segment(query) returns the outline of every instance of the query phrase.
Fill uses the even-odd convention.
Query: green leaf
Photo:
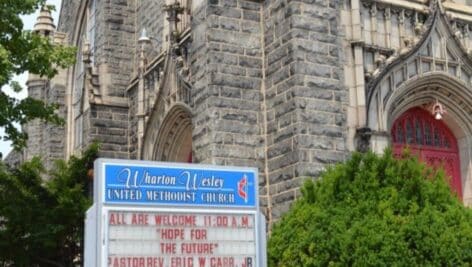
[[[90,180],[87,174],[92,167],[98,151],[98,145],[93,145],[80,157],[73,157],[68,161],[58,161],[51,172],[47,173],[38,158],[26,162],[17,169],[7,170],[5,166],[0,165],[0,266],[81,266],[83,246],[85,212],[92,203],[89,190]]]
[[[47,104],[40,101],[24,100],[26,101],[19,101],[8,96],[4,91],[8,84],[16,92],[20,92],[23,88],[15,81],[11,81],[14,76],[26,72],[50,79],[56,75],[59,69],[69,67],[74,63],[76,49],[74,48],[53,44],[50,39],[41,36],[30,31],[24,30],[22,20],[20,16],[33,13],[47,2],[44,0],[10,0],[8,1],[0,1],[0,127],[5,128],[5,134],[2,139],[12,141],[15,149],[20,149],[24,147],[26,143],[27,135],[16,129],[15,125],[23,124],[35,119],[40,119],[52,123],[59,124],[63,121],[54,113],[57,108],[57,105]],[[51,6],[48,6],[49,9],[55,9]]]

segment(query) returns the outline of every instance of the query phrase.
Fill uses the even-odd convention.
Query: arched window
[[[83,59],[83,50],[87,42],[92,55],[91,59],[93,65],[95,27],[96,5],[95,1],[88,1],[87,6],[83,8],[82,18],[79,19],[80,23],[75,44],[77,48],[76,61],[73,69],[72,80],[72,87],[70,113],[72,123],[70,127],[73,129],[73,134],[72,151],[76,151],[82,149],[84,145],[85,136],[84,135],[84,114],[88,107],[88,97],[84,87],[85,71]]]
[[[462,188],[460,176],[460,164],[457,141],[452,133],[444,123],[440,120],[435,120],[429,112],[419,107],[415,107],[407,111],[398,118],[394,123],[391,130],[394,152],[396,155],[400,155],[402,150],[407,146],[414,155],[418,155],[421,160],[434,167],[443,167],[447,175],[451,177],[450,184],[452,189],[461,197],[462,195]]]
[[[424,148],[428,147],[432,149],[437,149],[447,151],[457,151],[457,143],[454,136],[443,122],[439,120],[435,120],[430,113],[420,108],[413,108],[406,112],[396,120],[392,128],[393,144],[403,146],[408,143],[413,148]]]
[[[77,47],[76,62],[74,68],[72,92],[72,107],[74,134],[74,143],[73,150],[82,149],[84,139],[83,134],[83,122],[84,96],[84,65],[82,57],[83,46],[86,40],[86,24],[87,22],[84,18],[80,31],[80,36],[77,42]]]

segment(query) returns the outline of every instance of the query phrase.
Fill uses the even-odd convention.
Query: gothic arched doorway
[[[159,130],[159,134],[155,146],[153,153],[153,159],[161,161],[183,162],[192,163],[192,126],[191,115],[187,108],[181,105],[175,105],[168,113],[164,119],[162,124]]]
[[[460,198],[462,198],[461,178],[459,153],[456,139],[450,130],[441,120],[437,120],[427,111],[421,108],[417,107],[410,109],[401,115],[394,123],[391,132],[394,153],[398,155],[407,145],[413,154],[417,155],[424,162],[431,166],[436,167],[442,166],[447,174],[450,178],[450,183],[451,189],[457,193]]]

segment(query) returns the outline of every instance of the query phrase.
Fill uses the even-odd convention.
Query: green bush
[[[295,202],[291,209],[274,227],[268,243],[268,256],[269,266],[444,266],[472,266],[472,210],[463,206],[458,197],[453,195],[442,171],[436,172],[426,167],[415,158],[405,153],[402,160],[395,159],[389,149],[381,156],[371,153],[362,154],[356,153],[346,162],[328,169],[318,181],[307,180],[302,189],[302,198]]]
[[[73,157],[68,161],[58,161],[55,167],[50,173],[46,172],[38,158],[23,164],[17,169],[9,170],[0,165],[0,266],[76,266],[81,263],[83,247],[85,212],[92,203],[90,188],[91,179],[87,174],[92,167],[98,151],[98,145],[93,145],[79,157]]]

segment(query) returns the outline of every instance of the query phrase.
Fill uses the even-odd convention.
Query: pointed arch
[[[374,77],[366,84],[367,126],[376,131],[387,131],[386,124],[373,125],[389,112],[386,105],[392,101],[396,101],[394,96],[398,95],[397,91],[407,87],[412,88],[411,86],[404,86],[413,80],[417,80],[426,77],[431,77],[436,75],[439,77],[447,77],[446,80],[452,79],[454,82],[462,81],[461,86],[467,88],[471,86],[472,70],[472,60],[465,48],[454,33],[453,29],[448,20],[447,16],[439,2],[432,1],[432,13],[425,23],[427,29],[419,40],[410,49],[404,50],[388,59],[385,65],[376,70]]]
[[[374,150],[379,151],[393,141],[391,133],[395,121],[407,111],[412,108],[425,108],[437,100],[445,106],[448,112],[443,119],[444,124],[450,129],[452,134],[457,141],[458,155],[460,162],[460,181],[464,203],[472,206],[472,63],[471,58],[455,33],[440,3],[432,0],[431,8],[432,12],[425,23],[426,29],[421,37],[410,47],[401,51],[385,61],[384,65],[375,71],[373,77],[366,85],[366,123],[365,127],[371,131],[370,145]]]
[[[425,106],[437,100],[444,104],[448,109],[448,120],[444,120],[452,130],[456,136],[461,136],[468,132],[472,133],[472,91],[469,86],[462,81],[444,72],[438,72],[436,73],[430,73],[421,77],[412,78],[396,90],[386,99],[384,99],[383,106],[384,111],[380,117],[379,113],[371,115],[368,122],[371,129],[390,129],[394,120],[408,109],[417,106]]]
[[[190,111],[183,105],[177,104],[171,108],[161,124],[158,136],[153,149],[152,160],[179,162],[191,162],[192,156],[192,123]]]
[[[447,114],[443,117],[443,121],[457,141],[459,159],[460,163],[460,181],[464,203],[468,205],[472,205],[472,92],[470,87],[460,80],[443,72],[441,73],[433,73],[412,79],[406,82],[393,93],[384,104],[384,112],[378,112],[378,110],[371,110],[368,123],[370,128],[378,132],[383,132],[390,137],[390,141],[394,141],[391,135],[394,122],[404,114],[408,110],[416,107],[428,109],[433,102],[437,100],[443,104],[446,108]]]
[[[87,41],[87,26],[89,22],[88,13],[89,0],[80,1],[76,14],[74,27],[71,35],[69,38],[72,45],[77,47],[76,57],[76,61],[68,73],[68,93],[70,96],[67,101],[67,127],[66,155],[70,155],[74,153],[74,151],[80,151],[84,144],[85,139],[84,132],[84,112],[88,107],[88,97],[85,91],[85,69],[83,59],[83,49]]]
[[[191,87],[182,77],[176,64],[176,60],[171,53],[166,53],[163,65],[162,78],[160,79],[155,101],[149,118],[146,123],[144,133],[142,150],[139,152],[142,159],[152,160],[190,162],[191,161],[192,141],[192,133],[193,129],[192,122],[191,102],[190,95]]]

